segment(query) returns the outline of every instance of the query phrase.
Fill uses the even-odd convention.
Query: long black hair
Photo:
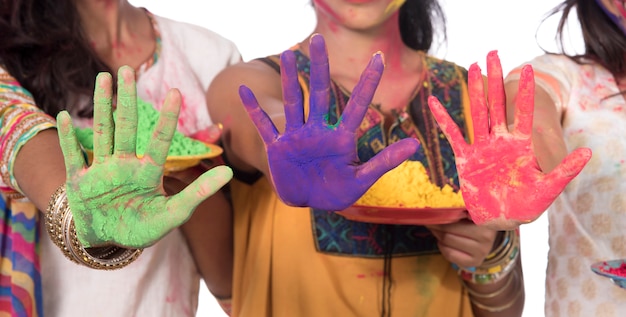
[[[93,107],[80,108],[79,99],[92,95],[96,76],[99,71],[111,71],[97,56],[91,47],[82,27],[79,15],[73,0],[0,0],[0,64],[26,89],[32,94],[38,107],[54,117],[60,110],[67,110],[74,115],[82,117],[90,117],[93,113]]]
[[[438,0],[407,0],[399,10],[399,21],[402,40],[408,46],[416,50],[429,51],[431,48],[439,27],[442,36],[442,40],[446,40],[446,21],[444,13],[440,5]]]
[[[592,60],[601,65],[611,72],[617,77],[626,75],[626,37],[621,28],[614,23],[610,21],[607,15],[595,0],[566,0],[551,11],[547,17],[563,12],[558,25],[556,38],[562,52],[565,53],[563,44],[564,32],[570,12],[575,9],[581,27],[584,43],[584,54],[570,55],[568,56],[579,63],[584,63],[584,59]]]

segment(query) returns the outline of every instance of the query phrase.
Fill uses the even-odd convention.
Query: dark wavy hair
[[[569,57],[579,63],[584,63],[583,59],[587,59],[595,61],[617,76],[626,75],[626,37],[623,31],[614,23],[609,18],[602,8],[597,4],[595,0],[565,0],[548,14],[548,18],[560,12],[563,12],[558,25],[556,38],[560,49],[565,54],[563,45],[564,31],[570,13],[575,10],[581,27],[584,43],[584,53],[577,55],[569,55]]]
[[[444,13],[440,5],[438,0],[407,0],[399,10],[399,21],[401,34],[403,42],[408,46],[416,50],[430,51],[439,27],[442,37],[442,41],[446,41],[446,21]]]
[[[95,78],[98,72],[110,70],[96,55],[83,31],[79,15],[73,0],[0,0],[0,64],[26,89],[32,94],[38,107],[48,114],[54,116],[62,110],[67,110],[74,115],[82,117],[92,117],[93,107],[80,108],[79,100],[84,100],[85,96],[92,96]]]

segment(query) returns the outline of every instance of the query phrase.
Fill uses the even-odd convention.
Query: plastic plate
[[[394,207],[366,206],[361,205],[354,205],[344,210],[337,213],[350,220],[362,222],[386,224],[417,225],[422,225],[443,224],[452,223],[469,217],[465,207],[432,208],[428,207],[418,208]]]
[[[186,169],[195,166],[199,164],[201,160],[206,159],[213,158],[218,156],[222,154],[223,150],[222,148],[216,145],[207,143],[206,146],[211,150],[203,154],[196,155],[174,156],[168,156],[165,163],[164,168],[166,173],[174,172]],[[89,164],[91,163],[93,156],[92,150],[86,149]]]
[[[597,274],[608,278],[616,285],[626,290],[626,274],[620,274],[612,273],[610,269],[619,269],[621,268],[624,273],[626,273],[626,259],[616,259],[618,260],[604,261],[595,263],[591,265],[591,270]]]

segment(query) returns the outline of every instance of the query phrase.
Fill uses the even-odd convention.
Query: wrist
[[[61,185],[51,196],[45,217],[47,230],[50,238],[61,250],[66,258],[78,264],[95,269],[111,270],[124,267],[136,260],[141,253],[143,249],[129,249],[111,245],[93,248],[85,248],[77,237],[72,214],[66,195],[65,185]]]
[[[461,279],[469,283],[476,284],[491,284],[496,283],[505,277],[508,273],[512,271],[519,256],[519,231],[514,230],[510,231],[505,231],[502,236],[502,240],[499,244],[495,244],[497,247],[488,255],[480,266],[474,267],[460,267],[455,264],[452,264],[457,271]]]
[[[487,285],[463,283],[468,293],[469,299],[474,308],[491,313],[503,312],[518,306],[517,304],[524,294],[523,287],[523,281],[518,270],[514,270],[505,277],[496,283]]]

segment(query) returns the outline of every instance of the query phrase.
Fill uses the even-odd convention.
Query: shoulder
[[[4,67],[0,65],[0,100],[3,103],[10,101],[12,102],[17,101],[28,104],[34,104],[33,98],[30,92],[25,89]]]
[[[252,90],[259,99],[267,97],[273,98],[277,98],[281,97],[282,91],[280,81],[280,74],[273,68],[269,65],[259,60],[253,60],[246,62],[241,62],[227,67],[218,73],[210,85],[208,93],[208,98],[212,100],[225,98],[230,99],[239,99],[238,95],[239,87],[244,85]],[[209,101],[209,107],[213,106],[224,109],[224,107],[218,103]]]
[[[160,31],[163,42],[172,42],[174,47],[178,47],[190,53],[200,53],[205,56],[209,55],[214,59],[225,59],[231,61],[231,64],[241,59],[239,51],[236,45],[232,41],[213,31],[203,27],[189,23],[174,20],[156,15],[153,15]]]
[[[578,69],[584,65],[579,63],[567,56],[562,54],[557,54],[547,53],[533,58],[527,64],[533,65],[533,67],[550,67],[557,66],[555,67],[563,70]]]
[[[561,54],[547,53],[536,57],[525,63],[515,68],[510,72],[508,77],[515,79],[519,78],[519,73],[524,65],[531,65],[536,77],[552,77],[560,81],[570,81],[578,77],[583,73],[601,73],[605,72],[605,68],[589,59],[582,58],[577,59]]]

